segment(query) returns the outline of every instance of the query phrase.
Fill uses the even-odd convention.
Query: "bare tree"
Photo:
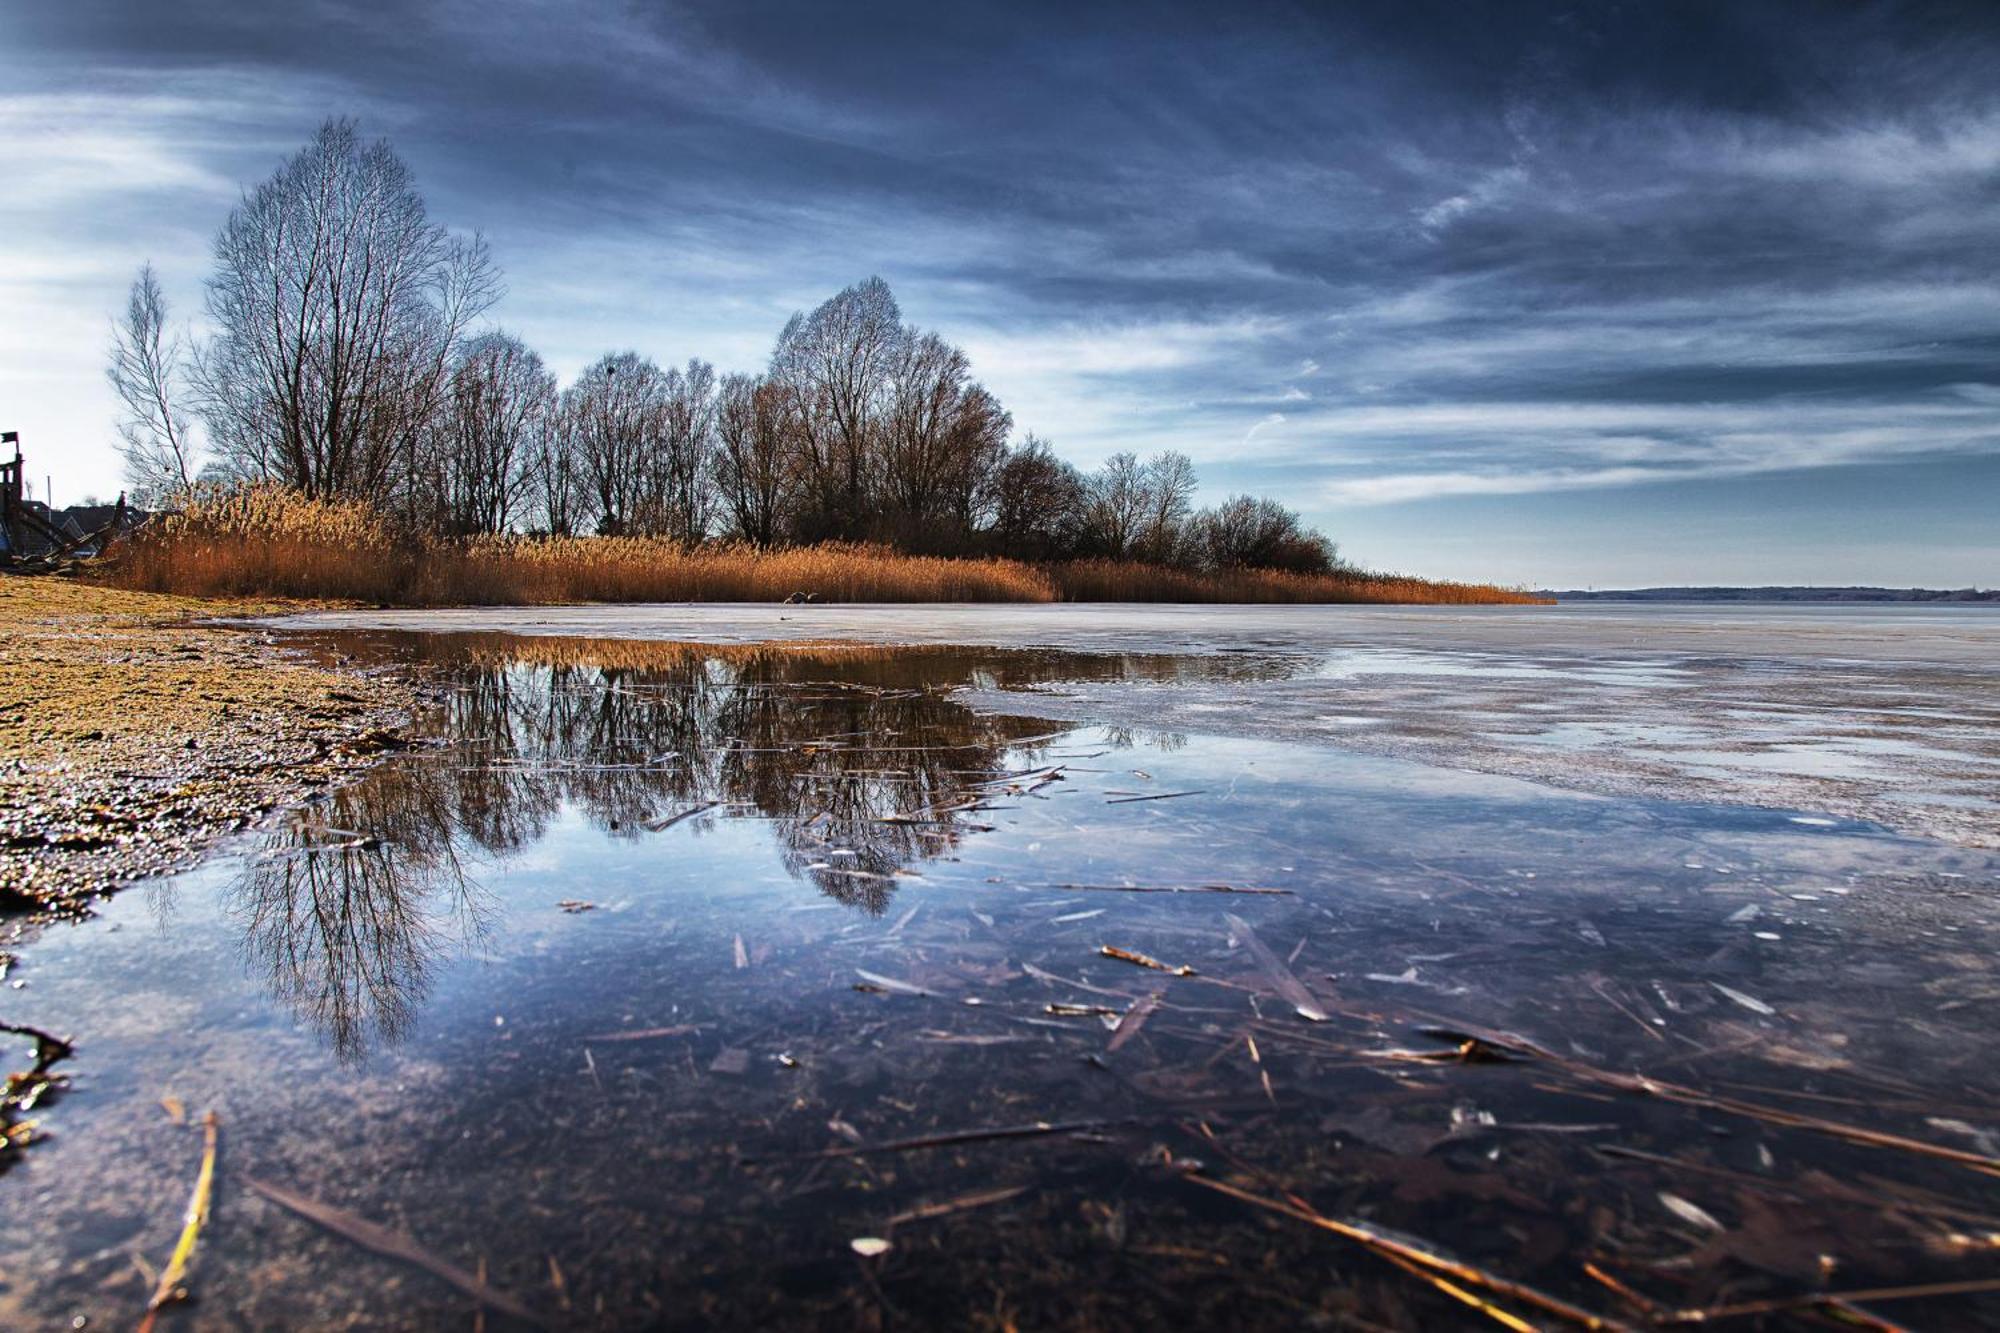
[[[278,480],[312,496],[352,496],[385,503],[403,498],[426,432],[446,398],[452,352],[469,327],[498,297],[498,279],[482,240],[460,240],[430,220],[407,167],[385,141],[362,144],[352,120],[327,120],[311,142],[236,206],[218,237],[207,303],[217,333],[198,362],[211,436],[237,474]]]
[[[985,387],[973,383],[962,393],[950,420],[947,438],[949,465],[945,480],[946,513],[961,546],[970,548],[976,529],[990,521],[997,504],[997,470],[1006,453],[1006,443],[1014,424],[1011,416]]]
[[[655,461],[664,448],[667,380],[655,363],[632,352],[606,355],[587,369],[565,393],[565,408],[580,469],[599,531],[611,535],[640,535],[655,531],[658,520]]]
[[[799,449],[798,464],[803,487],[801,523],[805,537],[851,537],[864,533],[868,520],[869,485],[879,416],[893,366],[908,336],[892,293],[878,276],[839,292],[809,314],[794,316],[780,335],[770,366],[770,380],[781,388],[792,437]]]
[[[1056,457],[1047,442],[1030,433],[1020,447],[1007,454],[997,468],[993,488],[995,494],[992,532],[996,549],[1005,556],[1028,559],[1060,559],[1076,554],[1084,536],[1088,498],[1085,480],[1072,465]]]
[[[534,524],[542,533],[563,538],[581,533],[594,517],[582,447],[581,406],[575,393],[564,393],[554,401],[544,429],[530,442],[534,457],[530,473],[531,495],[529,501]]]
[[[124,319],[115,324],[107,375],[126,412],[118,427],[128,483],[137,503],[148,507],[177,502],[189,495],[199,469],[190,423],[181,406],[189,364],[189,347],[186,338],[168,333],[168,306],[151,263],[142,266],[131,287]]]
[[[427,488],[423,513],[433,528],[454,535],[505,532],[524,511],[535,467],[542,461],[542,438],[549,430],[555,397],[555,382],[538,355],[513,335],[495,332],[465,343],[453,366],[445,406],[426,455]]]
[[[1238,495],[1199,515],[1193,525],[1205,563],[1214,568],[1274,568],[1309,574],[1330,572],[1337,564],[1337,549],[1325,536],[1304,526],[1298,514],[1272,499]]]
[[[969,361],[961,350],[931,333],[905,339],[892,366],[878,434],[880,440],[876,505],[882,534],[906,546],[934,550],[961,550],[969,543],[973,527],[990,500],[992,474],[1004,450],[1012,419],[985,389],[970,380]]]
[[[1136,455],[1129,452],[1113,454],[1088,480],[1089,494],[1088,518],[1090,542],[1100,554],[1117,559],[1130,558],[1133,554],[1151,508],[1145,472]]]
[[[727,523],[734,535],[763,548],[779,541],[792,493],[791,461],[782,391],[776,386],[755,376],[738,374],[724,377],[718,396],[717,419],[718,448],[714,475]]]
[[[1136,553],[1143,559],[1161,563],[1176,563],[1186,555],[1185,520],[1190,512],[1197,482],[1192,462],[1185,454],[1165,450],[1149,460],[1143,471],[1144,512],[1136,543]]]
[[[714,518],[717,498],[713,486],[716,445],[717,390],[713,365],[693,358],[684,369],[669,370],[663,379],[663,435],[661,452],[655,461],[656,530],[689,547],[705,539]]]
[[[889,369],[882,406],[879,497],[892,536],[903,539],[917,535],[937,519],[951,462],[948,451],[952,421],[969,377],[969,363],[961,350],[932,333],[904,339]]]

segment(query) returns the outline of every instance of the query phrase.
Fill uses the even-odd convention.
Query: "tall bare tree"
[[[799,470],[803,487],[801,524],[806,537],[863,535],[869,524],[868,495],[879,416],[894,364],[909,336],[894,298],[883,279],[872,277],[841,292],[807,314],[793,316],[780,334],[771,362],[770,378],[782,391],[792,435],[799,448]]]
[[[782,390],[769,382],[751,375],[737,374],[724,377],[718,394],[715,480],[730,533],[761,548],[773,546],[784,532],[793,493],[791,460]]]
[[[1145,510],[1135,545],[1137,554],[1143,559],[1161,563],[1177,563],[1188,556],[1186,525],[1197,483],[1192,461],[1185,454],[1164,450],[1148,461],[1143,471],[1142,482]]]
[[[1013,422],[995,398],[970,378],[970,363],[963,352],[933,332],[906,336],[892,364],[879,429],[876,506],[883,527],[879,534],[913,548],[946,551],[965,549],[992,495],[991,482]]]
[[[1020,446],[1007,454],[997,469],[993,485],[995,496],[992,530],[993,544],[1001,555],[1026,559],[1059,559],[1077,554],[1084,538],[1088,499],[1086,482],[1073,466],[1057,457],[1047,442],[1030,433]]]
[[[190,350],[186,337],[168,332],[168,306],[151,263],[142,266],[131,287],[124,319],[115,323],[107,376],[126,411],[118,425],[127,481],[136,502],[148,507],[174,503],[188,496],[200,468],[191,423],[183,407]]]
[[[514,335],[498,332],[477,337],[464,345],[454,361],[445,405],[425,456],[425,491],[421,513],[434,529],[453,535],[505,532],[525,513],[534,470],[542,458],[542,438],[549,429],[555,398],[555,381],[538,356]]]
[[[1150,509],[1144,468],[1134,453],[1121,452],[1111,456],[1088,480],[1089,497],[1088,512],[1089,538],[1097,553],[1117,559],[1130,558],[1134,553]]]
[[[972,384],[961,394],[950,421],[947,437],[951,467],[947,470],[944,491],[946,518],[961,548],[970,548],[976,529],[990,521],[997,503],[997,472],[1014,422],[995,396],[978,384]]]
[[[632,352],[608,354],[592,365],[565,392],[565,413],[598,530],[608,535],[638,535],[653,532],[656,520],[654,478],[655,460],[663,450],[666,431],[666,378],[655,363]]]
[[[582,450],[581,405],[575,393],[566,392],[555,399],[544,429],[530,442],[534,457],[530,473],[529,521],[536,530],[552,536],[565,537],[582,534],[594,518],[588,474]]]
[[[663,438],[654,469],[655,531],[690,546],[704,540],[714,519],[717,497],[713,487],[716,446],[717,389],[713,365],[693,358],[684,369],[669,370],[663,380]]]
[[[407,167],[385,140],[363,144],[352,120],[327,120],[310,143],[240,202],[217,237],[207,305],[217,333],[198,363],[212,439],[237,474],[278,480],[309,495],[355,497],[386,503],[403,499],[424,438],[446,397],[453,351],[470,326],[499,296],[498,278],[482,239],[460,239],[430,220]]]

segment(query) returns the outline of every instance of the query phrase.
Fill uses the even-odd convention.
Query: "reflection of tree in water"
[[[939,691],[964,682],[1005,685],[1050,678],[1187,678],[1190,659],[970,653],[955,649],[802,650],[490,636],[421,637],[412,646],[438,666],[446,690],[436,726],[448,748],[391,764],[296,817],[249,866],[237,889],[247,948],[283,1001],[327,1035],[343,1057],[358,1057],[373,1039],[394,1040],[407,1030],[443,951],[481,928],[480,894],[460,863],[465,850],[503,857],[538,842],[560,811],[573,808],[614,837],[649,838],[649,824],[711,804],[693,823],[750,815],[769,820],[786,869],[837,900],[876,914],[886,911],[898,872],[957,848],[1013,749],[1037,755],[1028,739],[1050,728],[1024,719],[981,715]],[[1215,670],[1242,674],[1242,662],[1217,663]]]
[[[964,680],[967,666],[940,653],[861,650],[834,653],[657,645],[578,645],[545,643],[517,647],[550,655],[542,664],[475,660],[457,668],[445,728],[468,756],[459,773],[460,831],[482,848],[501,852],[534,840],[554,812],[568,805],[619,837],[645,837],[647,823],[702,804],[769,819],[788,870],[841,901],[882,912],[895,872],[954,847],[967,829],[955,807],[973,804],[976,784],[1002,770],[1012,739],[1039,728],[1016,719],[985,717],[937,692],[937,682]],[[568,656],[604,650],[612,661],[592,666]]]
[[[234,885],[232,906],[248,959],[268,976],[273,995],[326,1037],[344,1061],[361,1058],[374,1040],[395,1041],[405,1034],[428,988],[434,964],[447,947],[474,939],[485,926],[481,890],[464,872],[451,823],[447,773],[431,765],[393,765],[304,812],[273,835]]]
[[[1121,750],[1134,748],[1142,744],[1163,751],[1170,752],[1184,749],[1188,743],[1186,734],[1173,731],[1148,729],[1144,730],[1122,725],[1111,725],[1101,728],[1103,741],[1109,748]]]

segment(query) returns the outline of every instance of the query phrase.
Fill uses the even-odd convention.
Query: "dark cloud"
[[[1589,494],[1642,515],[1648,488],[1862,467],[1974,468],[2000,451],[1999,287],[2000,12],[1984,5],[1382,3],[1378,5],[780,4],[151,4],[123,1],[23,8],[0,21],[15,58],[0,159],[45,187],[7,204],[25,241],[0,279],[17,308],[90,307],[0,388],[54,399],[95,373],[102,324],[125,270],[149,254],[171,272],[185,308],[198,301],[199,243],[229,205],[229,183],[258,178],[325,113],[352,113],[399,143],[448,222],[487,231],[512,280],[503,314],[569,369],[611,345],[754,366],[785,313],[871,271],[890,277],[911,315],[963,341],[1018,417],[1087,461],[1114,448],[1184,447],[1217,488],[1269,484],[1336,526],[1360,524],[1421,564],[1449,497]],[[72,433],[102,473],[104,421]],[[1382,504],[1405,516],[1399,529],[1354,508]]]

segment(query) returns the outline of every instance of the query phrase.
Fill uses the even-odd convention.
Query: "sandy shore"
[[[340,778],[401,741],[396,729],[410,707],[410,686],[400,677],[307,658],[262,630],[197,623],[201,618],[281,610],[277,606],[223,604],[102,589],[51,578],[0,577],[0,950],[32,920],[82,912],[91,896],[127,881],[187,864],[218,837]]]

